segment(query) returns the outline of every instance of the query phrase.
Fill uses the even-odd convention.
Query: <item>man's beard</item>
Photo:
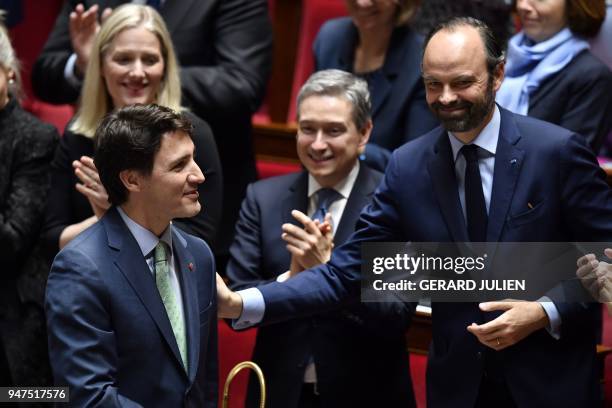
[[[430,105],[430,109],[441,123],[446,130],[452,132],[464,132],[472,130],[478,127],[489,114],[492,110],[494,105],[494,95],[492,78],[489,78],[484,98],[476,102],[469,102],[464,100],[460,100],[448,105],[444,105],[439,102],[434,102]],[[444,109],[459,109],[464,107],[465,111],[462,115],[451,117],[444,114]]]

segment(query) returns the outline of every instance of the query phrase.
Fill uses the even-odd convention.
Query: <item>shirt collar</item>
[[[140,225],[129,217],[119,205],[117,209],[121,217],[133,236],[136,240],[144,257],[147,257],[156,247],[159,241],[161,241],[167,244],[171,252],[172,250],[172,243],[171,224],[169,224],[160,237],[158,237],[150,231]]]
[[[341,194],[343,198],[348,199],[357,177],[359,172],[360,164],[358,159],[355,164],[349,173],[348,176],[332,187],[335,190]],[[322,187],[313,176],[309,173],[308,180],[308,198],[311,198],[316,192],[322,188]]]
[[[498,107],[494,104],[494,111],[493,116],[489,123],[485,126],[477,137],[473,140],[471,144],[475,144],[486,151],[491,155],[495,156],[498,141],[501,122],[501,115]],[[458,139],[449,131],[448,135],[452,150],[454,160],[456,161],[460,150],[465,144]]]

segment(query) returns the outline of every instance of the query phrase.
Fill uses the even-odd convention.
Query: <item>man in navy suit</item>
[[[274,280],[281,282],[301,271],[329,261],[332,245],[343,244],[353,231],[362,208],[369,203],[383,175],[359,162],[358,157],[368,141],[372,128],[370,95],[365,81],[343,71],[327,70],[314,73],[301,89],[297,99],[298,110],[297,153],[306,171],[259,181],[249,186],[241,211],[227,271],[233,289],[238,290],[261,285]],[[296,319],[259,328],[253,358],[261,367],[266,376],[267,407],[292,408],[313,406],[326,407],[415,407],[405,341],[405,331],[411,315],[410,305],[399,303],[371,303],[367,305],[358,305],[308,318]],[[259,393],[257,380],[251,377],[246,406],[258,407]]]
[[[217,407],[217,354],[215,265],[211,251],[205,242],[174,227],[171,222],[172,218],[193,216],[200,211],[197,187],[205,178],[194,160],[194,146],[191,139],[192,125],[181,115],[158,105],[134,105],[117,111],[104,119],[96,133],[98,145],[95,158],[101,181],[113,206],[100,221],[82,233],[60,252],[55,259],[49,277],[46,295],[46,305],[50,358],[56,384],[69,386],[71,404],[77,406],[166,407],[195,406]]]
[[[361,243],[376,241],[461,242],[482,240],[492,242],[539,242],[612,241],[612,194],[594,157],[578,135],[554,125],[503,110],[494,104],[494,95],[503,78],[503,53],[487,26],[471,18],[459,18],[440,25],[425,42],[423,69],[428,105],[444,125],[396,150],[370,206],[362,212],[356,231],[345,245],[335,250],[329,263],[304,272],[283,284],[275,283],[234,293],[220,286],[221,316],[239,318],[235,325],[268,323],[309,314],[359,296]],[[598,383],[595,364],[595,304],[569,303],[551,298],[532,302],[438,303],[432,304],[433,338],[428,359],[427,386],[428,407],[542,406],[596,406],[598,402]],[[475,145],[476,158],[468,163],[462,145]],[[484,225],[470,222],[477,200]],[[478,184],[465,170],[475,165],[481,180]],[[480,200],[472,199],[479,190]]]

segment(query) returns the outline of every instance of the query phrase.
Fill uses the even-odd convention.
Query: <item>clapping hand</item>
[[[612,302],[612,264],[607,262],[599,261],[594,254],[588,254],[578,259],[576,275],[581,281],[583,285],[589,292],[593,298],[602,303],[607,303]],[[608,258],[612,259],[612,248],[608,248],[603,252]]]
[[[333,247],[333,235],[331,223],[331,214],[327,213],[322,223],[318,220],[313,220],[305,214],[297,210],[293,210],[291,215],[299,222],[303,225],[303,229],[297,226],[289,223],[283,224],[281,237],[287,243],[286,247],[292,256],[289,276],[294,276],[301,271],[329,261]]]
[[[76,189],[88,199],[93,211],[97,218],[101,218],[110,206],[108,199],[108,195],[100,180],[98,172],[92,158],[87,156],[83,156],[78,160],[72,162],[75,174],[81,183],[76,184]]]

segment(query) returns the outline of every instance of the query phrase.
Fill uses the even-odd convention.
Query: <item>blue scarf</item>
[[[527,115],[529,106],[529,98],[540,86],[546,79],[562,70],[577,55],[584,50],[589,48],[588,42],[574,36],[569,28],[565,28],[550,39],[539,43],[533,43],[522,31],[511,38],[508,45],[507,60],[505,71],[505,79],[496,97],[496,101],[502,106],[511,111],[520,114]]]

